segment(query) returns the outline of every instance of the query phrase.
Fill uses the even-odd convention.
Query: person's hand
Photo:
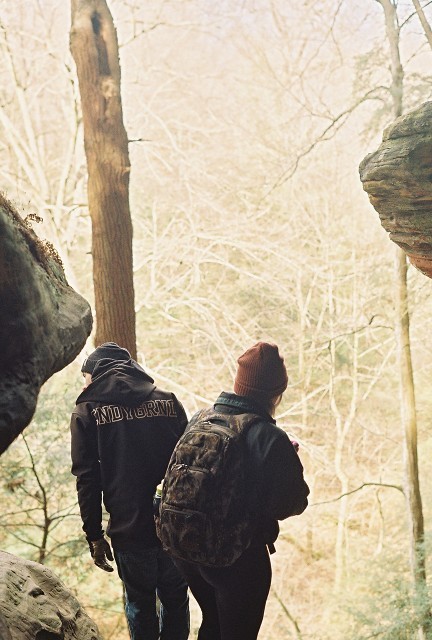
[[[296,452],[300,451],[299,450],[299,443],[297,441],[293,440],[291,440],[291,444],[292,444]]]
[[[94,562],[96,566],[108,572],[113,572],[114,570],[112,566],[106,561],[108,560],[113,561],[114,559],[112,553],[111,548],[108,542],[104,537],[100,539],[92,542],[89,542],[90,552]]]

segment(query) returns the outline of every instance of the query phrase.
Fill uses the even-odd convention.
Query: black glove
[[[112,553],[111,548],[108,542],[104,537],[100,539],[95,541],[89,542],[89,546],[91,555],[96,566],[108,572],[113,572],[114,570],[112,566],[106,561],[108,560],[113,561],[114,559]]]

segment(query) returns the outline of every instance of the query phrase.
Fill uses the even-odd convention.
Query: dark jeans
[[[202,611],[202,621],[197,640],[256,640],[264,615],[265,606],[270,588],[272,572],[268,549],[263,545],[250,548],[230,567],[222,568],[210,568],[181,561],[176,561]]]
[[[158,546],[138,551],[125,551],[113,550],[119,575],[124,584],[126,603],[125,609],[131,640],[187,640],[189,633],[189,602],[186,583],[168,555]],[[156,606],[156,593],[160,601],[160,610],[158,618]]]

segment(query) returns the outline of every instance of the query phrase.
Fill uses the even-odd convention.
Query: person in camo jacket
[[[250,413],[257,414],[262,418],[250,426],[245,435],[246,452],[248,464],[246,469],[248,488],[255,524],[251,544],[232,565],[225,567],[211,567],[175,559],[201,609],[202,621],[197,640],[256,640],[263,620],[265,607],[270,588],[272,573],[269,552],[274,552],[274,545],[279,533],[278,521],[302,513],[308,505],[309,488],[303,477],[303,468],[297,453],[298,444],[291,441],[285,432],[276,426],[274,414],[288,383],[286,368],[276,345],[259,341],[239,358],[233,393],[222,392],[214,404],[214,410],[227,415]]]
[[[71,419],[71,440],[72,474],[76,476],[79,506],[85,534],[94,563],[103,570],[112,572],[114,567],[107,561],[115,559],[119,575],[124,584],[126,616],[132,640],[186,640],[189,635],[189,605],[186,583],[169,557],[162,549],[156,534],[153,512],[153,494],[158,483],[163,476],[174,447],[187,424],[187,418],[183,407],[174,394],[156,388],[153,380],[130,355],[127,350],[114,343],[103,343],[81,365],[86,386],[78,397]],[[109,517],[107,531],[114,553],[114,559],[102,526],[102,498]],[[156,593],[160,601],[159,618],[156,606]]]

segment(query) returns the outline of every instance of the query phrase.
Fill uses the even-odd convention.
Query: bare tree
[[[80,541],[70,539],[65,541],[63,529],[67,528],[66,521],[73,520],[78,521],[76,498],[65,480],[66,471],[62,468],[58,459],[50,460],[50,454],[61,446],[61,438],[54,436],[43,455],[31,433],[27,436],[21,435],[23,446],[16,446],[15,450],[6,456],[2,477],[4,483],[3,510],[0,527],[4,536],[10,542],[15,540],[24,548],[31,558],[42,564],[58,564],[63,562],[75,553]]]
[[[416,589],[419,594],[426,592],[426,570],[423,546],[424,542],[424,524],[421,494],[420,489],[417,444],[417,426],[415,394],[410,341],[407,272],[407,259],[405,254],[398,246],[395,251],[396,331],[399,364],[400,384],[401,418],[405,439],[405,491],[410,527],[411,551],[411,566]],[[399,45],[400,28],[398,23],[397,6],[392,0],[377,0],[384,9],[386,32],[390,50],[392,82],[390,88],[393,106],[393,114],[396,119],[403,113],[403,83],[404,73],[400,58]],[[424,619],[419,629],[419,639],[426,640],[430,626],[430,619]]]
[[[130,166],[127,135],[123,122],[120,86],[120,69],[117,36],[112,16],[105,0],[72,0],[72,23],[70,37],[70,48],[76,64],[81,97],[84,128],[84,140],[88,169],[88,193],[89,209],[92,222],[92,250],[96,321],[95,344],[113,340],[128,348],[132,355],[136,358],[136,350],[132,242],[132,225],[129,201],[129,186]]]
[[[37,12],[33,17],[33,33],[37,32],[43,45],[42,51],[23,24],[19,30],[15,22],[6,26],[0,19],[0,56],[1,84],[0,115],[1,145],[3,161],[0,170],[2,188],[20,209],[23,198],[27,199],[32,211],[38,212],[32,219],[38,223],[38,235],[45,236],[56,248],[61,258],[68,280],[75,288],[79,289],[75,266],[72,257],[77,248],[83,228],[82,210],[80,193],[83,180],[83,160],[78,150],[80,122],[76,108],[74,78],[69,66],[63,62],[56,49],[56,43],[51,34],[59,32],[58,23],[53,15],[51,22]],[[33,81],[36,75],[45,77],[46,81],[42,85]],[[24,62],[24,55],[26,60],[37,58],[37,63],[32,65]],[[15,15],[19,24],[25,18]],[[55,137],[57,148],[50,144]],[[56,102],[51,100],[54,93]]]

